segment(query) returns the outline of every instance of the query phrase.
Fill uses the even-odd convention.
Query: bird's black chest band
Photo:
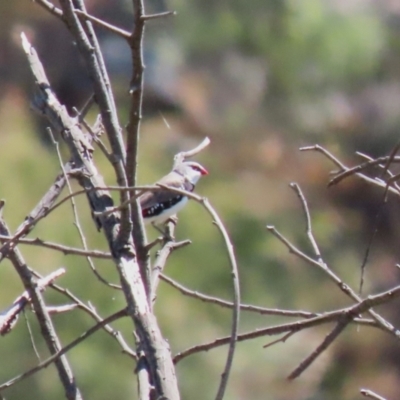
[[[142,215],[144,218],[147,217],[152,217],[160,215],[160,214],[176,205],[177,204],[183,199],[183,195],[178,195],[174,197],[173,197],[166,201],[158,203],[151,207],[142,210]]]

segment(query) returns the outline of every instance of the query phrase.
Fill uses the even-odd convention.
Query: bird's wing
[[[150,192],[145,192],[139,199],[142,210],[149,209],[159,204],[170,202],[175,200],[178,201],[182,198],[182,195],[173,192],[162,188],[158,191]],[[171,172],[156,183],[188,191],[193,191],[194,187],[191,183],[184,179],[179,175],[174,172]]]

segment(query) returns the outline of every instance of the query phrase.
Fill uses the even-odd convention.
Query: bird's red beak
[[[203,167],[201,170],[201,174],[202,176],[207,175],[210,173]]]

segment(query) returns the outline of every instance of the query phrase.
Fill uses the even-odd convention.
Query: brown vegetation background
[[[307,246],[300,203],[287,184],[298,181],[308,199],[316,237],[326,260],[345,281],[357,289],[362,261],[375,224],[383,192],[353,178],[327,189],[331,164],[317,153],[299,153],[299,146],[321,143],[348,165],[360,162],[355,150],[374,156],[386,155],[399,139],[400,123],[400,6],[396,0],[234,0],[146,1],[148,11],[177,10],[177,16],[153,22],[146,27],[144,117],[140,149],[139,182],[151,183],[169,170],[176,150],[190,147],[208,135],[213,144],[198,158],[211,172],[198,186],[197,191],[211,199],[232,234],[240,267],[243,301],[269,307],[322,311],[347,305],[347,299],[321,274],[292,256],[264,229],[267,224],[275,225],[296,243]],[[19,44],[19,32],[25,31],[38,50],[58,97],[70,108],[81,107],[90,94],[90,84],[66,29],[28,0],[0,1],[0,197],[6,200],[5,216],[14,230],[41,197],[59,167],[56,154],[46,135],[45,124],[30,111],[31,85],[28,67]],[[397,399],[400,382],[400,344],[394,339],[373,329],[350,326],[339,340],[298,380],[288,383],[285,376],[320,342],[330,328],[307,329],[285,342],[263,350],[265,339],[239,344],[227,398],[234,400],[359,399],[358,388],[367,386],[390,399]],[[204,213],[192,203],[181,214],[176,233],[178,239],[192,238],[193,244],[172,254],[166,273],[192,289],[228,298],[230,287],[220,243],[211,225],[203,224]],[[189,299],[162,283],[157,313],[174,352],[228,333],[231,313]],[[93,340],[72,351],[70,356],[84,393],[95,399],[123,399],[136,392],[131,379],[131,365],[99,332]],[[382,212],[366,269],[365,295],[389,288],[399,280],[400,220],[398,200],[389,199]],[[92,276],[83,260],[69,256],[26,247],[25,256],[43,274],[62,264],[69,270],[62,282],[104,311],[115,310],[121,299],[101,284],[88,288]],[[183,398],[208,399],[215,390],[214,377],[221,371],[226,349],[217,349],[185,360],[177,367]],[[113,83],[122,124],[127,122],[130,57],[124,42],[96,27]],[[14,334],[0,338],[0,381],[4,381],[34,364],[26,326],[20,323]],[[60,389],[50,368],[19,384],[9,392],[9,398],[60,398]],[[77,240],[68,209],[51,215],[33,234],[73,246]],[[130,27],[131,11],[129,1],[86,0],[89,13],[121,26]],[[0,270],[0,308],[6,307],[21,291],[10,265],[3,261]],[[58,326],[66,344],[91,324],[78,314],[68,322],[60,319]],[[278,317],[241,314],[241,330],[245,331],[279,322]],[[91,246],[104,249],[105,244],[92,225],[85,200],[80,201]],[[400,323],[397,301],[380,311],[396,325]],[[106,261],[98,263],[102,273],[114,280]]]

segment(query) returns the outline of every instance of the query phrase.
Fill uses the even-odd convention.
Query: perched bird
[[[184,196],[165,189],[160,189],[159,191],[151,192],[146,192],[138,199],[141,207],[143,219],[145,224],[161,225],[178,212],[184,207],[188,200],[187,196]],[[179,164],[168,174],[155,183],[192,192],[201,176],[209,174],[207,170],[197,162],[186,161]]]

